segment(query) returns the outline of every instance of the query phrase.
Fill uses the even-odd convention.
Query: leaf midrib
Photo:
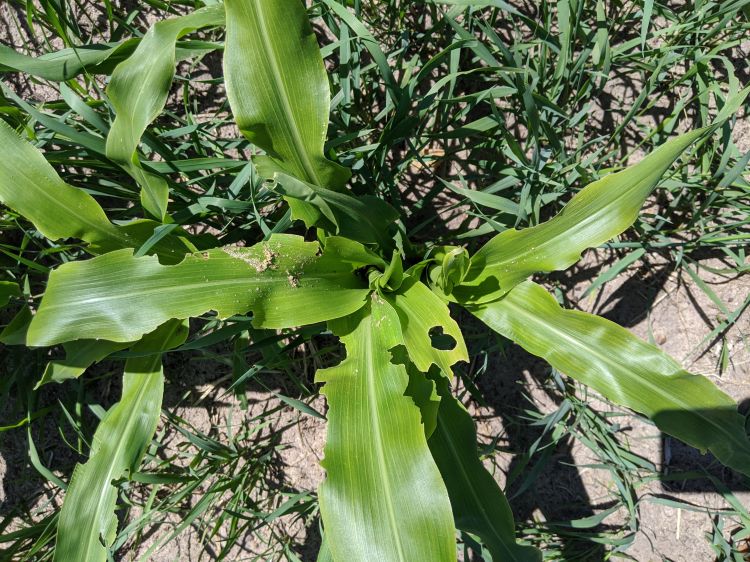
[[[76,306],[93,304],[118,300],[125,300],[143,296],[150,296],[156,294],[162,294],[166,292],[188,292],[195,289],[204,288],[208,285],[212,288],[236,285],[240,288],[250,290],[257,284],[281,284],[286,287],[290,284],[286,275],[282,277],[267,277],[255,278],[250,281],[246,279],[212,280],[207,283],[203,281],[196,283],[182,283],[156,287],[145,290],[133,291],[126,293],[118,293],[105,295],[98,297],[74,301]],[[48,311],[60,308],[68,308],[74,303],[69,300],[65,302],[48,304],[44,308]],[[311,279],[332,280],[343,276],[339,273],[332,273],[328,275],[323,274],[317,275]],[[287,291],[309,291],[317,287],[301,287],[291,288]],[[337,290],[367,290],[363,288],[337,287]],[[328,287],[321,290],[328,291],[333,289]],[[177,278],[173,281],[177,283]]]
[[[496,267],[511,263],[515,263],[526,258],[532,251],[537,253],[540,248],[544,248],[557,241],[560,237],[570,236],[570,229],[564,229],[539,242],[533,249],[525,249],[521,252],[510,256],[506,256],[498,261],[486,262],[485,267]],[[639,180],[632,186],[621,191],[594,212],[572,227],[579,232],[583,226],[587,226],[598,219],[602,211],[616,204],[623,198],[641,189],[644,182],[648,182],[650,174]],[[677,155],[671,158],[667,171],[683,151],[695,141],[695,133],[689,134],[687,139],[683,139],[684,145],[677,149]],[[567,206],[559,214],[549,221],[532,228],[515,232],[533,231],[560,221]],[[656,185],[663,176],[666,170],[658,175],[655,183]],[[478,272],[478,279],[483,280],[482,272]],[[614,176],[607,176],[600,181],[604,181]],[[648,156],[644,160],[658,153],[655,152]],[[472,280],[468,285],[474,284],[477,280]],[[665,148],[666,144],[658,148]],[[627,168],[624,172],[634,168]],[[645,163],[642,161],[635,165]]]
[[[377,392],[375,380],[376,367],[372,344],[373,340],[372,329],[373,317],[370,316],[367,323],[367,329],[363,333],[366,362],[366,371],[367,397],[369,404],[369,415],[374,437],[373,441],[378,467],[376,474],[380,475],[383,484],[383,488],[386,492],[384,495],[389,523],[396,547],[399,560],[406,562],[407,560],[404,554],[392,497],[393,492],[385,456],[378,405],[376,400]]]
[[[612,207],[617,207],[621,199],[640,189],[641,185],[649,178],[644,178],[628,189],[623,190],[580,221],[576,223],[571,227],[561,229],[559,225],[564,217],[563,213],[554,217],[550,221],[528,229],[516,230],[515,232],[537,233],[545,229],[553,230],[552,236],[547,236],[532,248],[526,248],[520,252],[507,255],[497,261],[487,261],[485,267],[496,267],[508,264],[514,264],[527,258],[533,252],[538,254],[540,249],[559,243],[561,238],[569,239],[588,227],[592,223],[599,222],[601,214]],[[561,256],[553,256],[553,259],[559,260]],[[562,258],[571,253],[563,253]],[[578,256],[577,249],[574,255]],[[565,211],[566,207],[561,212]]]

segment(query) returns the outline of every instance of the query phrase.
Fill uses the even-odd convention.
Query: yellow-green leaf
[[[737,411],[737,403],[707,378],[687,372],[673,359],[654,346],[642,341],[627,330],[605,319],[579,311],[562,309],[545,289],[531,282],[524,282],[508,293],[504,298],[485,305],[466,307],[494,330],[517,343],[533,354],[544,358],[555,368],[589,386],[610,400],[648,416],[663,431],[703,451],[710,450],[723,464],[750,476],[750,441],[745,431],[745,420]]]
[[[340,561],[412,562],[416,561],[445,562],[456,560],[454,526],[447,491],[429,451],[417,406],[404,393],[409,382],[405,366],[393,363],[390,350],[405,343],[396,311],[374,292],[371,304],[356,314],[329,324],[346,346],[347,358],[338,366],[318,372],[316,379],[325,383],[323,390],[329,403],[327,440],[323,465],[327,474],[318,494],[327,544],[333,560]]]
[[[134,347],[134,351],[152,354],[129,359],[124,367],[122,399],[108,411],[95,432],[88,461],[76,466],[65,496],[62,509],[59,516],[54,561],[59,562],[85,561],[90,562],[105,562],[108,550],[116,535],[117,519],[114,513],[118,491],[112,482],[137,469],[156,429],[161,409],[164,382],[160,351],[179,345],[185,340],[188,332],[187,324],[177,321],[169,321]]]
[[[0,281],[0,307],[4,307],[8,303],[12,297],[20,297],[22,294],[21,290],[18,284],[14,282],[8,281]]]
[[[267,153],[272,165],[265,164],[258,168],[284,172],[305,182],[330,189],[341,189],[350,176],[349,170],[325,158],[323,150],[327,131],[330,107],[330,89],[319,47],[302,2],[298,0],[226,0],[226,44],[224,58],[224,69],[228,99],[238,127],[248,139]]]
[[[355,275],[351,266],[325,253],[318,255],[320,246],[295,235],[276,234],[270,240],[248,248],[228,247],[190,255],[177,265],[162,265],[153,257],[134,257],[131,250],[115,251],[93,259],[64,264],[51,273],[45,295],[27,333],[27,345],[41,346],[81,339],[103,339],[119,342],[135,341],[171,318],[185,319],[214,310],[223,318],[240,313],[253,312],[255,327],[279,328],[304,325],[340,317],[352,313],[362,306],[368,291],[365,282]]]

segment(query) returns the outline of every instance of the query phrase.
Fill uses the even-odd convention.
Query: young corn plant
[[[325,478],[318,492],[324,535],[319,560],[402,562],[456,561],[456,528],[478,537],[495,561],[531,561],[543,558],[539,550],[516,541],[512,511],[501,489],[479,459],[472,417],[450,391],[454,365],[469,358],[460,328],[451,315],[450,306],[463,307],[489,327],[614,402],[648,416],[664,432],[713,455],[727,466],[750,476],[750,442],[735,402],[705,377],[689,373],[662,351],[606,319],[562,307],[531,275],[570,268],[587,248],[595,248],[626,230],[664,173],[687,148],[710,135],[735,113],[748,91],[735,92],[711,126],[675,137],[635,165],[590,184],[574,196],[561,213],[536,227],[500,232],[473,255],[460,246],[435,246],[415,256],[397,211],[380,197],[355,195],[346,188],[352,172],[324,150],[330,109],[329,80],[304,5],[298,0],[228,0],[156,23],[144,37],[98,48],[65,50],[52,57],[33,59],[0,50],[3,65],[54,80],[66,80],[81,73],[112,73],[106,92],[116,114],[104,146],[107,156],[138,184],[144,218],[115,225],[92,195],[63,181],[40,151],[10,126],[0,120],[0,202],[29,220],[49,240],[80,239],[93,258],[64,263],[51,272],[40,303],[26,305],[0,337],[3,343],[36,347],[63,345],[68,358],[50,363],[39,384],[79,377],[88,366],[114,352],[128,349],[121,399],[99,423],[87,461],[74,469],[57,523],[55,561],[106,561],[117,532],[117,481],[137,471],[158,423],[164,386],[161,355],[185,342],[188,319],[214,311],[221,320],[248,313],[257,329],[283,329],[321,323],[345,345],[346,359],[316,374],[328,403]],[[252,158],[255,169],[289,205],[292,219],[304,223],[308,236],[269,231],[254,245],[226,245],[182,227],[169,212],[170,184],[142,161],[138,147],[148,126],[163,110],[174,74],[178,40],[196,29],[224,27],[223,67],[228,101],[240,132],[263,153]],[[2,300],[20,295],[20,287],[6,281],[0,287]],[[330,8],[347,13],[334,2]]]

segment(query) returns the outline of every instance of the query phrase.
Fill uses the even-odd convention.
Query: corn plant
[[[92,49],[63,50],[55,57],[33,59],[0,51],[5,65],[59,81],[84,72],[112,74],[105,92],[117,114],[106,139],[106,155],[138,184],[144,218],[121,224],[111,222],[93,195],[64,182],[38,149],[9,125],[0,121],[0,202],[29,220],[49,240],[80,239],[93,258],[65,263],[51,272],[40,304],[25,306],[1,337],[4,343],[40,347],[63,345],[69,362],[50,364],[39,384],[80,376],[86,367],[114,352],[128,349],[121,399],[100,422],[86,463],[75,466],[57,524],[55,561],[106,561],[117,531],[117,481],[137,471],[158,422],[164,385],[160,355],[186,341],[188,319],[214,311],[220,319],[250,313],[255,328],[277,330],[321,323],[345,345],[346,359],[316,375],[328,403],[325,478],[318,491],[324,536],[319,561],[456,561],[456,528],[478,537],[495,560],[542,560],[539,550],[516,541],[513,516],[503,492],[479,458],[473,419],[451,391],[455,364],[469,359],[460,327],[451,315],[451,307],[462,307],[489,327],[610,400],[651,418],[660,430],[713,455],[727,466],[750,476],[750,443],[735,402],[705,377],[689,373],[662,351],[606,319],[565,308],[531,276],[570,268],[587,248],[597,247],[628,229],[662,176],[687,148],[709,136],[734,114],[748,91],[735,92],[711,126],[675,137],[635,165],[590,184],[575,195],[559,214],[535,227],[502,231],[472,255],[461,246],[434,246],[415,256],[396,210],[380,197],[356,195],[346,187],[352,173],[324,149],[330,109],[329,80],[306,10],[300,0],[226,0],[186,15],[157,22],[143,38]],[[170,184],[142,161],[138,147],[148,126],[163,110],[174,74],[177,40],[198,28],[225,27],[223,66],[228,100],[239,131],[262,153],[251,159],[267,188],[281,196],[307,236],[271,231],[245,244],[224,245],[181,227],[169,213]],[[2,297],[20,294],[20,288],[5,282]],[[329,7],[346,18],[346,9],[332,1]]]

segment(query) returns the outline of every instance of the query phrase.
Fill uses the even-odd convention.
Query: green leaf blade
[[[43,235],[52,240],[67,238],[77,238],[89,243],[91,252],[100,253],[118,249],[139,247],[153,232],[156,222],[142,220],[119,226],[112,224],[101,207],[91,195],[64,182],[36,147],[23,139],[6,123],[0,119],[0,144],[3,148],[3,157],[0,161],[0,201],[30,220]],[[168,259],[181,258],[186,252],[186,246],[176,238],[164,238],[154,248],[154,252]]]
[[[58,82],[71,79],[85,71],[93,74],[100,73],[108,74],[113,66],[132,53],[140,40],[135,37],[119,43],[86,45],[73,48],[68,48],[34,57],[22,54],[5,45],[0,45],[0,72],[15,71],[24,72],[48,80]]]
[[[27,334],[27,343],[37,346],[81,339],[104,339],[117,342],[134,341],[168,320],[190,318],[214,310],[223,318],[253,310],[255,327],[279,328],[303,325],[328,320],[349,314],[362,307],[368,290],[363,281],[353,274],[351,267],[325,255],[318,256],[319,246],[292,235],[273,235],[270,240],[248,248],[229,247],[190,255],[177,265],[162,265],[153,257],[134,257],[131,249],[112,252],[90,260],[65,264],[52,272],[44,298]]]
[[[515,528],[513,514],[506,498],[499,486],[478,457],[476,433],[472,417],[452,394],[447,379],[435,377],[437,391],[441,399],[437,416],[437,426],[427,442],[447,487],[457,528],[478,535],[490,551],[494,560],[522,562],[542,562],[541,552],[530,546],[518,545],[515,541]]]
[[[494,330],[517,343],[533,354],[544,358],[555,368],[591,387],[611,401],[637,411],[651,418],[661,430],[703,451],[709,450],[724,464],[744,474],[750,474],[750,441],[745,431],[745,420],[737,411],[737,404],[707,378],[687,372],[674,360],[657,348],[639,339],[623,328],[605,319],[582,312],[562,309],[546,290],[530,281],[517,286],[502,299],[485,305],[466,307]]]
[[[8,281],[0,281],[0,307],[7,305],[11,298],[16,297],[22,297],[22,292],[18,284],[14,282]]]
[[[562,270],[577,262],[585,249],[598,246],[623,232],[635,221],[642,206],[663,175],[684,150],[706,133],[708,129],[700,129],[671,139],[637,164],[592,183],[576,194],[560,213],[545,223],[521,230],[509,229],[495,236],[472,257],[471,267],[463,283],[454,289],[454,297],[460,302],[484,303],[498,298],[534,273]]]
[[[166,213],[169,189],[165,180],[157,175],[146,171],[142,168],[137,153],[138,144],[147,127],[163,110],[175,74],[176,54],[176,43],[179,38],[199,28],[224,24],[224,11],[219,4],[197,10],[190,14],[157,22],[149,29],[132,55],[116,67],[107,88],[107,94],[117,115],[107,136],[106,151],[107,157],[120,164],[142,187],[141,198],[144,208],[155,217],[163,219]]]
[[[227,27],[224,67],[228,99],[239,128],[249,140],[267,152],[276,166],[302,181],[330,189],[340,190],[351,175],[348,170],[325,158],[323,151],[327,131],[330,106],[330,90],[321,54],[303,4],[294,0],[229,0],[225,2]]]
[[[392,246],[392,238],[388,229],[399,217],[398,212],[382,199],[372,196],[355,196],[303,182],[284,173],[274,173],[274,180],[278,182],[274,189],[285,197],[290,204],[293,218],[303,220],[308,228],[316,226],[365,244],[378,244],[382,249]],[[318,211],[316,215],[310,216],[310,208]]]
[[[117,490],[112,481],[137,469],[156,429],[161,409],[164,381],[160,352],[130,359],[126,362],[121,400],[108,411],[95,432],[89,459],[86,463],[77,465],[68,487],[58,523],[54,561],[60,562],[76,560],[91,562],[104,562],[107,558],[109,545],[114,541],[117,524],[115,513]],[[183,343],[189,331],[184,323],[172,321],[151,334],[136,346],[136,350],[167,349]]]
[[[375,293],[370,306],[353,316],[331,323],[332,330],[340,336],[347,348],[347,358],[338,366],[318,372],[317,380],[325,383],[323,390],[329,403],[327,444],[323,464],[328,474],[320,489],[320,503],[327,543],[334,560],[378,560],[384,562],[407,562],[418,560],[441,562],[455,561],[456,553],[453,523],[447,491],[428,449],[418,409],[404,393],[409,382],[405,367],[391,362],[390,349],[403,344],[398,317],[390,306]]]
[[[103,340],[77,340],[63,345],[66,355],[65,359],[56,359],[49,362],[46,367],[41,379],[37,384],[36,388],[48,383],[54,382],[58,383],[81,376],[90,366],[101,361],[112,353],[130,346],[129,342],[120,343]]]
[[[447,305],[425,285],[412,276],[406,280],[397,292],[384,294],[384,298],[392,305],[400,318],[404,341],[409,354],[410,359],[421,372],[428,372],[433,363],[444,373],[452,373],[452,366],[459,361],[469,362],[468,352],[459,326],[451,316]],[[436,328],[440,331],[442,336],[450,338],[453,342],[453,347],[447,345],[440,349],[433,345],[431,335]]]

